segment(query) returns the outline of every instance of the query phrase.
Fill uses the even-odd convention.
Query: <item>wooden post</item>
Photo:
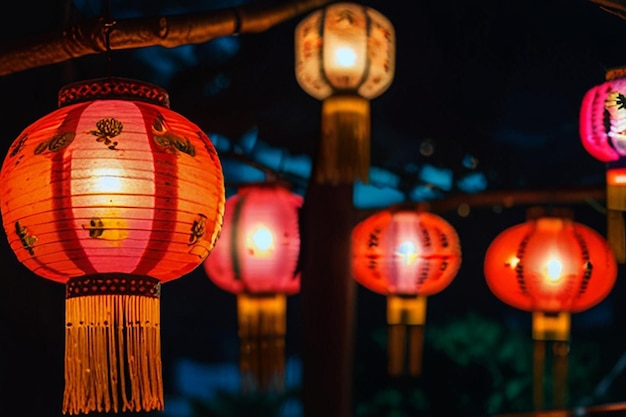
[[[353,184],[332,185],[311,182],[308,187],[302,211],[302,255],[301,299],[303,334],[303,399],[304,417],[352,417],[353,339],[356,284],[351,275],[350,261],[351,243],[351,233],[355,217],[352,198]]]

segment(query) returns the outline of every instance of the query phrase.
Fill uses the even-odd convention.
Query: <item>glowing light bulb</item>
[[[120,192],[122,189],[122,184],[120,178],[120,172],[118,169],[106,168],[95,170],[93,174],[95,181],[94,188],[97,192],[104,193],[110,193]]]
[[[519,263],[520,261],[521,260],[517,257],[513,255],[506,263],[505,265],[510,267],[511,269],[515,269]]]
[[[335,52],[335,60],[338,66],[346,68],[349,68],[354,66],[356,62],[356,54],[354,50],[348,47],[339,47]]]
[[[263,225],[259,225],[252,233],[249,239],[250,246],[255,255],[266,256],[272,251],[273,247],[273,234],[267,227]]]
[[[395,253],[403,259],[403,264],[410,265],[417,259],[418,255],[414,243],[410,241],[405,241],[399,245]]]
[[[556,281],[560,279],[562,270],[562,266],[561,262],[555,259],[552,259],[548,261],[547,266],[547,278],[551,281]]]

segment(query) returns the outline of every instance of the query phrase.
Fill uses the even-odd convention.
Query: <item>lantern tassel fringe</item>
[[[325,99],[322,106],[322,118],[321,127],[322,131],[315,175],[316,182],[320,184],[350,184],[358,180],[367,184],[369,179],[371,130],[370,121],[370,104],[368,100],[356,95],[339,94]]]
[[[426,314],[427,297],[420,295],[394,295],[390,294],[387,298],[388,350],[388,375],[393,376],[401,376],[406,370],[412,377],[419,377],[422,372],[422,360]]]
[[[63,413],[75,414],[95,411],[103,412],[163,410],[163,390],[162,386],[160,340],[160,306],[158,298],[133,295],[90,295],[66,299],[65,382]]]
[[[237,295],[240,347],[240,371],[242,379],[242,390],[246,393],[280,393],[284,391],[284,357],[286,326],[286,296],[282,294],[255,295],[242,293]]]

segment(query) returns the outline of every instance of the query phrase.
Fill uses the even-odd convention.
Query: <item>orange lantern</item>
[[[223,227],[219,243],[210,257],[204,263],[205,270],[209,278],[220,288],[237,295],[240,347],[240,368],[243,390],[280,391],[283,387],[284,361],[284,339],[286,332],[286,296],[297,293],[300,289],[300,274],[297,269],[300,250],[299,213],[303,198],[281,185],[272,183],[245,186],[227,200]]]
[[[626,209],[626,68],[617,68],[607,72],[605,82],[590,89],[585,95],[582,102],[580,113],[580,136],[583,145],[590,155],[599,160],[606,163],[607,221],[607,239],[612,248],[619,263],[626,263],[626,237],[623,213]]]
[[[487,283],[493,294],[510,306],[532,313],[532,337],[535,345],[534,368],[534,402],[537,409],[543,408],[543,369],[545,358],[545,341],[553,341],[554,363],[554,389],[555,405],[564,407],[567,366],[568,343],[570,331],[570,314],[588,309],[603,300],[610,292],[616,280],[617,271],[616,260],[608,244],[600,234],[566,216],[551,216],[543,215],[531,215],[527,222],[508,228],[497,236],[489,246],[484,261],[484,271]]]
[[[23,264],[37,275],[66,285],[65,387],[63,413],[74,414],[96,411],[163,410],[163,396],[160,350],[160,284],[185,275],[200,265],[212,250],[221,227],[225,200],[223,176],[219,159],[211,142],[199,127],[170,109],[167,92],[156,86],[122,78],[107,78],[71,84],[59,91],[59,108],[26,128],[12,145],[2,167],[0,178],[1,207],[4,227],[12,249]]]
[[[369,176],[370,154],[370,100],[382,94],[391,84],[395,68],[395,33],[392,25],[387,18],[374,9],[355,3],[335,3],[308,15],[297,27],[295,33],[295,74],[300,85],[308,94],[323,101],[322,112],[320,154],[315,180],[320,183],[349,183],[357,179],[367,183]]]
[[[400,375],[404,370],[404,358],[408,349],[408,370],[411,375],[419,375],[421,371],[421,361],[423,341],[423,332],[426,319],[426,301],[428,296],[438,293],[446,288],[456,276],[461,264],[461,250],[458,235],[452,226],[442,218],[434,214],[407,209],[387,209],[379,212],[363,220],[354,228],[352,236],[352,269],[355,280],[370,290],[387,296],[388,350],[388,367],[390,375]]]

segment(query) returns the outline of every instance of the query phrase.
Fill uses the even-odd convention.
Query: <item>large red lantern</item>
[[[303,198],[277,182],[245,186],[227,200],[223,227],[219,243],[204,265],[208,277],[221,289],[236,294],[239,326],[240,350],[240,371],[242,378],[242,386],[245,391],[281,391],[283,387],[284,363],[284,339],[286,332],[286,297],[300,291],[300,274],[298,268],[300,249],[299,212]]]
[[[167,92],[155,86],[127,79],[106,78],[67,85],[59,92],[59,108],[26,128],[13,143],[3,164],[0,179],[1,207],[4,227],[11,247],[20,261],[37,275],[66,285],[65,387],[63,413],[75,414],[96,411],[163,410],[163,400],[160,351],[160,285],[185,275],[201,264],[213,248],[221,227],[225,201],[223,176],[219,159],[211,142],[199,127],[170,109]]]
[[[583,98],[580,114],[580,134],[583,145],[590,155],[601,161],[606,163],[607,217],[607,238],[619,263],[626,263],[626,237],[623,213],[626,209],[626,73],[624,68],[607,71],[605,82],[590,89]]]
[[[404,358],[408,349],[408,370],[411,375],[419,375],[421,371],[421,361],[427,297],[440,292],[446,288],[456,276],[461,264],[461,249],[457,233],[449,223],[435,214],[407,209],[387,209],[374,214],[360,222],[353,230],[352,239],[352,269],[355,280],[367,288],[387,297],[388,345],[389,375],[399,375],[404,372]]]
[[[531,215],[528,221],[505,230],[494,239],[487,250],[484,262],[484,272],[487,283],[494,295],[510,306],[532,313],[532,337],[535,345],[534,364],[534,402],[537,409],[543,408],[543,379],[546,341],[553,341],[554,363],[554,400],[556,406],[565,406],[568,345],[570,330],[570,315],[590,308],[602,301],[610,292],[616,280],[617,268],[615,258],[608,244],[601,235],[594,230],[577,222],[566,216]]]

